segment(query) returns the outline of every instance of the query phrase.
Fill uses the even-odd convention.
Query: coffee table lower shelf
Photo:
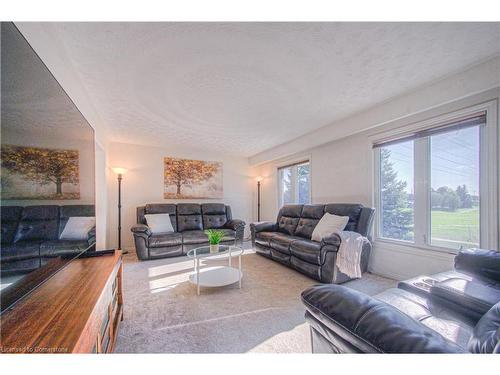
[[[241,280],[243,273],[239,269],[231,267],[223,266],[219,266],[202,269],[199,273],[199,283],[197,273],[192,273],[189,277],[190,282],[198,286],[203,287],[220,287],[233,284],[239,281],[241,289]]]

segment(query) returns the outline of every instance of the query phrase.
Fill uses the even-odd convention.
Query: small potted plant
[[[217,253],[219,250],[219,244],[222,240],[224,236],[224,232],[220,230],[219,230],[210,229],[205,231],[205,234],[207,234],[210,246],[210,253]]]

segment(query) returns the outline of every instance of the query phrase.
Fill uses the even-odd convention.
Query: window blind
[[[304,161],[296,162],[289,164],[281,166],[278,167],[278,170],[289,168],[295,166],[309,163],[309,160],[302,160]]]
[[[479,125],[486,124],[486,111],[472,115],[470,115],[466,118],[453,120],[433,127],[428,129],[419,130],[405,135],[387,140],[380,141],[373,144],[373,149],[388,146],[394,144],[430,136],[455,130],[459,130]]]

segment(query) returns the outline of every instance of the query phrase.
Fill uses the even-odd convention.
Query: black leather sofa
[[[302,300],[306,307],[306,320],[310,324],[313,353],[500,353],[500,252],[477,249],[461,251],[455,258],[455,270],[430,276],[422,276],[399,283],[398,288],[392,288],[372,297],[346,287],[335,285],[319,285],[308,288],[302,294]]]
[[[0,257],[2,274],[13,274],[33,271],[47,263],[51,259],[63,255],[77,254],[87,249],[91,251],[95,250],[95,227],[91,229],[87,235],[87,239],[82,241],[60,240],[59,238],[67,222],[70,217],[95,216],[95,209],[93,205],[68,205],[64,206],[50,205],[39,205],[35,206],[1,206],[1,242]]]
[[[375,209],[367,208],[359,204],[317,204],[315,205],[286,205],[280,209],[276,222],[260,222],[250,224],[252,243],[257,253],[293,268],[302,273],[314,279],[324,283],[342,283],[352,279],[340,272],[336,266],[336,258],[341,240],[337,234],[333,234],[319,242],[311,240],[311,236],[315,227],[321,218],[326,212],[341,216],[349,216],[349,221],[345,230],[357,232],[364,236],[369,237],[373,221]],[[367,269],[371,247],[371,243],[366,243],[363,248],[361,259],[361,268],[364,273]]]
[[[226,234],[221,244],[241,244],[243,241],[245,222],[237,219],[232,219],[231,207],[220,203],[207,203],[203,204],[185,203],[177,204],[148,204],[137,208],[137,224],[132,227],[137,255],[139,259],[146,260],[185,255],[191,249],[208,244],[208,238],[203,230],[210,229],[220,229]],[[175,233],[167,233],[153,234],[147,225],[145,217],[146,214],[169,214]]]

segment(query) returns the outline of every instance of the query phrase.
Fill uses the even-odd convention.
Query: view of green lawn
[[[465,248],[478,246],[479,242],[479,207],[474,207],[469,209],[459,209],[455,211],[450,211],[432,210],[431,215],[431,241],[433,245],[456,248],[460,248],[461,244]]]

